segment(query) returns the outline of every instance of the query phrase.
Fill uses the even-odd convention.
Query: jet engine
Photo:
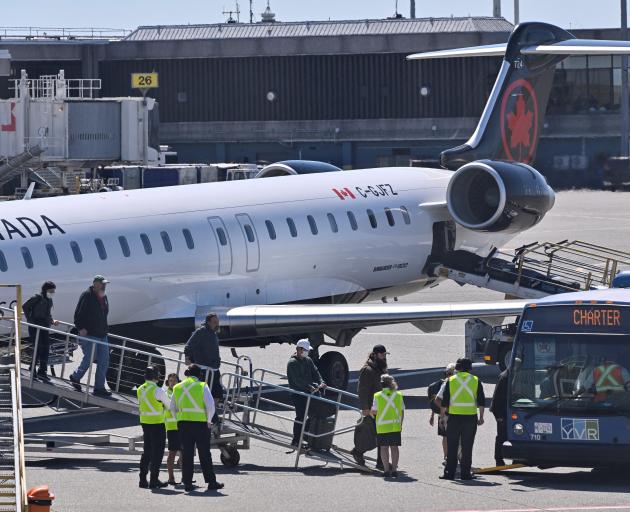
[[[340,168],[328,163],[318,161],[302,160],[290,160],[273,163],[264,167],[256,177],[259,178],[293,175],[309,174],[327,172],[342,172]]]
[[[553,207],[555,200],[554,192],[540,173],[530,166],[522,163],[485,160],[478,160],[464,165],[455,172],[449,183],[447,191],[447,204],[450,214],[457,223],[464,227],[475,231],[494,232],[518,232],[532,227],[542,220],[545,214]]]

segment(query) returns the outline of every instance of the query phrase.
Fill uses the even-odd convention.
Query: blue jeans
[[[107,372],[109,365],[109,345],[107,336],[100,338],[90,336],[86,336],[87,339],[79,338],[79,344],[83,352],[83,358],[77,370],[73,373],[73,377],[78,380],[82,379],[85,374],[88,370],[90,363],[92,348],[94,345],[94,361],[97,366],[96,368],[94,390],[101,390],[105,388],[105,381]],[[95,344],[89,341],[89,339],[97,340],[103,342]]]

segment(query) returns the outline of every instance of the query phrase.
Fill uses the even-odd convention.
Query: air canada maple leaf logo
[[[529,163],[533,160],[537,146],[538,114],[538,104],[534,88],[527,80],[519,79],[510,84],[504,93],[501,105],[501,120],[500,127],[502,143],[506,158],[510,160]]]

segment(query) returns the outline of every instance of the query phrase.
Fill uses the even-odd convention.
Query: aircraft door
[[[237,214],[236,217],[242,232],[246,249],[246,268],[247,272],[257,271],[259,269],[260,261],[260,249],[258,237],[253,223],[249,215],[245,214]]]
[[[211,226],[218,249],[219,260],[218,265],[218,275],[229,275],[232,271],[232,249],[230,237],[223,221],[220,217],[209,217],[208,220]]]

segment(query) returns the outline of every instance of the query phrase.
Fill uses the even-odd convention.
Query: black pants
[[[299,442],[302,429],[302,423],[304,420],[306,413],[307,401],[307,397],[299,395],[293,395],[293,401],[296,415],[294,424],[293,429],[293,433],[292,444],[296,446]],[[309,420],[307,417],[306,421],[305,432],[308,432],[309,428]]]
[[[146,480],[147,474],[150,470],[150,481],[153,482],[158,480],[165,448],[166,437],[165,424],[142,424],[144,445],[143,453],[140,462],[140,480]]]
[[[47,372],[50,349],[49,331],[43,330],[39,330],[39,335],[37,343],[37,353],[33,355],[39,365],[38,373],[42,374],[46,374]],[[29,335],[34,348],[38,330],[33,327],[28,327]]]
[[[219,370],[214,371],[210,371],[208,374],[208,378],[207,382],[211,389],[211,393],[215,401],[215,405],[219,400],[224,400],[224,391],[223,387],[221,383],[221,375]],[[212,419],[212,423],[215,424],[218,422],[218,412],[215,408],[215,413]],[[212,376],[214,372],[214,379]]]
[[[496,418],[497,432],[495,439],[495,446],[494,457],[496,462],[503,461],[503,454],[502,450],[503,444],[507,439],[506,422],[504,418]]]
[[[477,415],[458,415],[450,414],[447,425],[447,462],[445,470],[445,475],[454,476],[457,465],[458,448],[461,441],[462,448],[461,459],[461,476],[467,476],[471,474],[472,458],[472,453],[477,427]]]
[[[206,422],[184,421],[180,421],[177,426],[180,434],[182,449],[181,453],[182,461],[182,482],[186,485],[192,485],[194,469],[194,454],[196,446],[199,459],[205,482],[208,484],[212,484],[216,483],[216,476],[214,472],[210,448],[210,431]]]

